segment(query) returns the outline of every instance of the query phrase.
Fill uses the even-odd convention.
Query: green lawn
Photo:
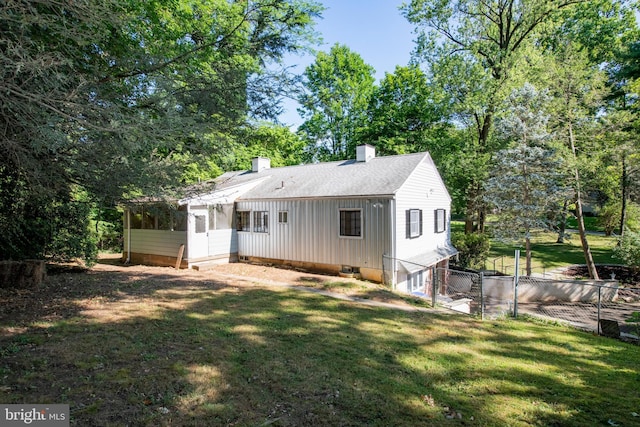
[[[534,272],[539,273],[559,267],[576,264],[586,264],[579,235],[574,232],[563,244],[556,243],[558,234],[539,232],[532,235],[532,263]],[[507,266],[506,271],[512,274],[515,262],[514,255],[516,249],[520,249],[521,259],[521,266],[524,266],[525,250],[523,246],[508,244],[493,240],[491,244],[491,251],[487,263],[487,268],[493,268],[493,264]],[[588,235],[587,239],[590,247],[592,255],[596,264],[622,264],[620,260],[613,255],[613,249],[617,242],[616,238],[597,235]]]
[[[640,352],[637,346],[558,326],[505,319],[484,322],[466,316],[426,313],[413,313],[369,307],[294,290],[230,285],[214,278],[199,281],[149,269],[143,273],[101,272],[57,276],[35,291],[0,291],[0,402],[70,403],[73,425],[194,426],[198,425],[281,426],[347,425],[354,426],[440,426],[444,425],[531,426],[639,425]]]
[[[578,232],[571,232],[563,244],[556,243],[558,234],[545,232],[535,232],[532,237],[532,264],[534,273],[542,273],[559,267],[577,264],[586,264]],[[491,243],[491,248],[486,265],[486,269],[497,269],[508,274],[513,274],[515,263],[514,255],[516,249],[520,249],[520,265],[524,269],[525,255],[524,241],[521,245],[503,242],[493,239]],[[613,255],[613,249],[617,243],[617,238],[594,234],[589,234],[587,238],[594,260],[598,264],[620,264],[623,262]],[[452,222],[452,231],[464,231],[464,225],[461,221]]]

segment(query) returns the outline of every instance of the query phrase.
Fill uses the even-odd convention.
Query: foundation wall
[[[240,262],[244,262],[262,264],[269,264],[289,266],[311,271],[335,275],[339,275],[341,271],[342,265],[337,265],[300,261],[282,260],[269,258],[255,257],[241,257]],[[357,276],[364,280],[368,280],[380,283],[383,281],[383,274],[382,270],[369,268],[360,268],[360,272]]]

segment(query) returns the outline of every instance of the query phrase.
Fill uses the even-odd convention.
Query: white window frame
[[[434,212],[434,232],[437,233],[444,233],[446,230],[446,209],[436,209]]]
[[[424,283],[424,274],[423,276],[424,271],[418,271],[413,273],[409,273],[407,276],[407,287],[409,293],[418,292],[425,292]],[[414,286],[415,283],[415,288]]]
[[[422,218],[422,209],[409,209],[409,238],[416,238],[421,236],[422,234],[421,218]]]

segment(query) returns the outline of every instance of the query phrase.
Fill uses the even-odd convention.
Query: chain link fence
[[[564,323],[580,329],[612,337],[638,341],[640,336],[640,287],[621,286],[616,280],[593,281],[587,280],[568,280],[553,278],[549,275],[527,276],[505,276],[493,271],[486,274],[478,271],[454,268],[425,267],[426,277],[422,292],[413,293],[422,297],[431,299],[433,305],[484,318],[494,318],[504,316],[528,315],[554,322]]]
[[[617,338],[637,339],[639,324],[632,321],[636,312],[640,313],[640,288],[620,287],[616,281],[584,281],[558,280],[530,277],[519,277],[517,288],[517,296],[514,315],[525,314],[543,318],[549,320],[568,324],[578,328]]]

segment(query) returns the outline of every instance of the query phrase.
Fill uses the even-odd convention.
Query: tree
[[[551,230],[555,228],[565,192],[563,185],[563,177],[561,173],[561,163],[551,150],[519,143],[515,147],[499,151],[496,156],[495,172],[485,185],[485,200],[494,207],[497,218],[496,224],[492,229],[494,236],[499,239],[524,242],[526,253],[526,275],[531,276],[531,239],[533,231],[538,229]]]
[[[566,178],[562,171],[562,161],[548,145],[551,136],[548,130],[549,116],[544,112],[550,100],[546,92],[539,92],[530,84],[526,84],[520,89],[515,91],[510,95],[506,113],[496,124],[497,137],[511,142],[512,148],[497,151],[493,165],[494,172],[485,184],[484,200],[495,209],[497,220],[493,228],[494,236],[500,239],[524,242],[526,253],[526,274],[531,276],[531,238],[533,231],[538,229],[549,230],[555,229],[567,192],[563,182]]]
[[[359,131],[366,125],[366,110],[374,85],[374,69],[363,61],[361,57],[344,45],[336,44],[331,49],[329,53],[319,52],[314,63],[309,66],[304,72],[306,92],[300,98],[301,107],[298,111],[305,120],[299,129],[308,141],[311,149],[316,152],[316,160],[330,160],[343,159],[355,156],[355,148],[358,144],[356,139]]]
[[[485,268],[485,263],[489,254],[491,243],[487,234],[475,233],[467,234],[463,232],[454,232],[451,236],[452,244],[458,249],[457,264],[464,268],[481,269]]]
[[[251,169],[251,159],[255,157],[266,157],[270,159],[272,167],[278,167],[296,165],[302,164],[309,159],[306,150],[305,142],[294,132],[285,126],[280,126],[265,122],[257,124],[257,126],[248,126],[244,129],[245,135],[244,139],[245,143],[241,145],[239,143],[234,150],[235,163],[230,169]]]
[[[473,146],[480,158],[496,150],[490,146],[490,137],[496,113],[502,100],[509,92],[508,85],[523,64],[521,54],[529,45],[540,26],[555,19],[563,9],[585,0],[553,0],[542,2],[531,0],[513,1],[491,0],[487,1],[471,0],[458,0],[451,2],[428,0],[413,0],[403,6],[403,11],[408,20],[415,25],[420,32],[417,49],[418,59],[425,59],[431,68],[437,69],[442,81],[441,85],[454,88],[453,93],[461,107],[460,113],[473,121],[476,137]],[[481,181],[469,181],[467,192],[466,232],[472,232],[475,221],[479,230],[483,229],[484,217],[480,194],[482,188]]]
[[[571,41],[567,41],[564,46],[558,45],[546,68],[549,73],[549,86],[554,96],[556,103],[554,110],[554,121],[561,139],[569,150],[569,164],[573,174],[573,181],[575,212],[582,246],[588,271],[592,279],[599,279],[598,274],[588,242],[583,215],[583,186],[580,172],[582,167],[592,164],[588,160],[588,151],[584,150],[580,151],[578,146],[580,141],[584,144],[592,139],[592,130],[589,124],[594,123],[598,105],[603,96],[605,78],[602,72],[598,70],[598,66],[590,63],[584,52],[576,50]],[[581,129],[585,130],[579,134]]]
[[[212,154],[218,147],[215,140],[203,137],[214,129],[229,136],[248,115],[259,117],[277,114],[273,101],[279,92],[281,79],[270,78],[265,67],[266,63],[277,62],[284,52],[300,50],[307,43],[312,19],[322,10],[316,3],[304,1],[258,0],[249,2],[160,0],[152,2],[143,1],[97,0],[76,1],[60,0],[47,2],[7,0],[0,5],[0,142],[3,154],[0,160],[0,224],[9,224],[10,241],[2,241],[2,258],[24,256],[29,252],[27,210],[30,206],[72,202],[81,194],[102,205],[109,206],[127,195],[162,191],[180,181],[183,175],[182,158],[191,163],[198,153]],[[37,219],[46,222],[50,216]]]
[[[396,66],[394,73],[388,73],[374,89],[368,109],[368,123],[361,134],[359,140],[375,145],[380,154],[400,154],[424,151],[430,151],[434,159],[441,158],[440,151],[446,151],[446,146],[443,142],[452,126],[446,120],[445,107],[442,102],[443,94],[436,92],[437,87],[429,83],[425,73],[416,66],[403,67]]]
[[[614,254],[621,259],[628,265],[639,270],[640,266],[640,232],[636,232],[628,230],[625,234],[626,235],[619,240],[619,245],[614,248]]]

